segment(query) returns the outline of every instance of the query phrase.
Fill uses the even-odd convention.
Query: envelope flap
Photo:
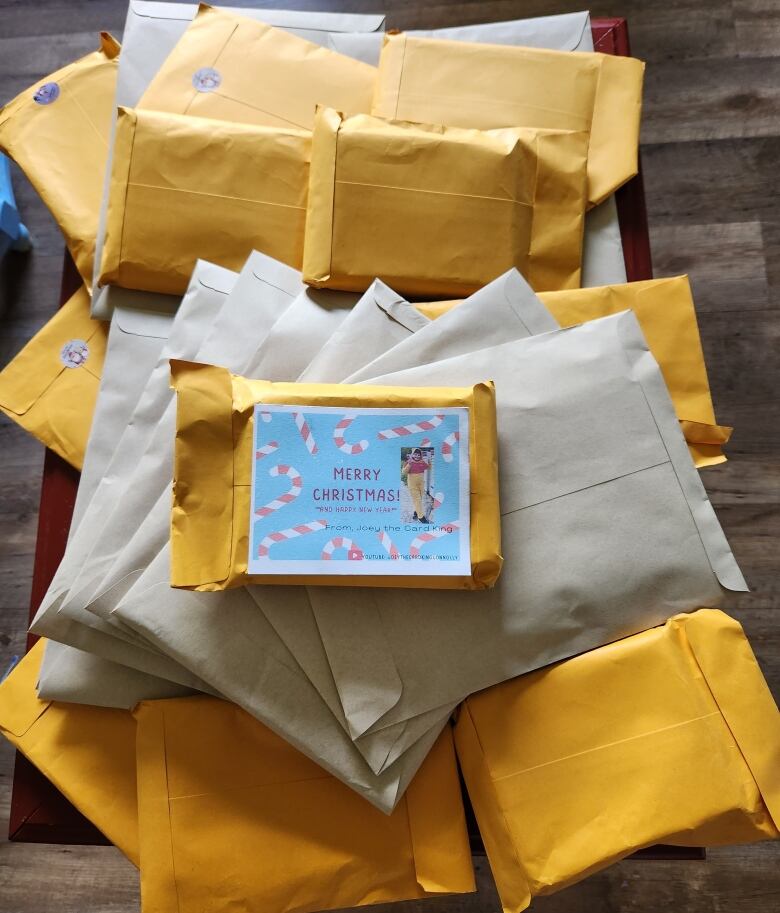
[[[167,339],[170,331],[171,318],[169,313],[148,309],[142,306],[136,307],[115,306],[112,323],[120,332],[130,335],[152,338]]]
[[[776,826],[780,829],[780,714],[740,623],[718,610],[702,610],[675,621],[681,627],[716,702],[753,776]]]
[[[21,738],[48,708],[51,702],[38,700],[36,686],[46,641],[41,638],[0,685],[0,728],[17,738]]]
[[[426,317],[413,305],[397,294],[380,280],[375,280],[372,286],[372,293],[375,304],[393,320],[408,329],[413,333],[427,326],[431,321]]]
[[[23,415],[39,400],[55,379],[68,370],[89,370],[90,357],[102,353],[104,325],[89,317],[89,294],[83,286],[52,318],[5,368],[0,374],[0,407],[18,415]]]

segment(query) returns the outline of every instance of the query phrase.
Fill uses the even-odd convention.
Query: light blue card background
[[[255,406],[252,493],[250,501],[248,570],[250,574],[417,575],[470,575],[468,416],[467,408],[415,409],[366,409],[347,412],[342,408],[265,405]],[[432,470],[426,474],[429,492],[425,502],[430,524],[412,521],[412,500],[401,476],[402,449],[424,446],[431,455]],[[438,415],[443,421],[434,428],[381,441],[379,431],[428,421]],[[327,528],[272,542],[267,537],[275,533],[301,528],[318,521],[327,523]],[[459,528],[438,538],[417,544],[420,558],[407,557],[416,539],[423,534],[443,528],[450,530],[455,522]],[[256,511],[291,491],[298,494],[266,516],[259,516]],[[335,436],[341,435],[348,445],[368,442],[368,448],[354,455],[340,450]],[[304,418],[317,452],[311,453],[296,422],[296,413]],[[325,499],[324,490],[353,491],[354,501]],[[384,530],[401,558],[392,558],[377,534]],[[451,446],[451,460],[444,459],[443,443],[457,431],[459,440]],[[327,546],[336,536],[351,540],[355,548]],[[371,475],[370,480],[333,477],[341,471]],[[336,425],[347,416],[355,416],[349,427],[339,431]],[[292,476],[280,468],[276,477],[270,473],[274,467],[292,467]],[[332,555],[330,561],[321,557],[326,546]],[[300,487],[293,486],[294,476],[300,475]],[[442,500],[439,506],[432,506],[436,495]],[[373,499],[365,495],[369,489],[376,493]],[[260,457],[264,447],[273,452]],[[264,543],[268,554],[260,554]]]

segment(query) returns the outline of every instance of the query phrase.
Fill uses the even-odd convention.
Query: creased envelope
[[[40,640],[0,685],[0,732],[26,756],[45,776],[138,867],[139,859],[134,720],[130,712],[92,707],[65,705],[39,700],[34,687],[46,642]]]
[[[312,285],[363,291],[378,277],[402,294],[448,296],[472,293],[509,267],[517,267],[535,289],[579,287],[585,203],[586,134],[582,132],[526,128],[483,131],[388,120],[362,115],[345,118],[333,109],[320,108],[315,122],[303,262],[304,280]]]
[[[780,716],[740,625],[720,611],[704,610],[671,618],[666,624],[469,697],[461,709],[455,732],[457,754],[505,912],[516,913],[526,908],[535,895],[552,893],[652,843],[712,846],[777,838],[780,819]]]
[[[136,710],[140,846],[142,869],[142,902],[144,909],[168,913],[216,913],[233,906],[283,913],[339,908],[475,890],[473,873],[450,728],[442,733],[398,808],[387,818],[262,725],[231,704],[209,698],[143,703]]]
[[[310,135],[304,131],[256,126],[121,108],[118,115],[106,230],[99,283],[178,295],[184,291],[197,258],[206,259],[226,268],[239,269],[254,248],[294,267],[301,266],[310,154]]]
[[[459,699],[490,684],[656,624],[678,611],[721,601],[725,590],[743,591],[747,588],[690,458],[661,374],[630,311],[584,324],[374,379],[372,383],[433,384],[493,377],[497,392],[504,569],[495,590],[484,593],[426,594],[425,611],[406,593],[385,589],[342,589],[335,595],[325,586],[308,589],[353,737]]]
[[[201,4],[197,14],[142,96],[138,108],[274,127],[312,129],[317,104],[323,104],[349,114],[370,112],[376,68],[251,18]]]
[[[545,49],[512,47],[412,37],[402,33],[387,36],[382,50],[372,113],[383,117],[472,128],[526,127],[586,131],[589,136],[588,167],[588,200],[594,206],[636,174],[644,63],[633,58],[583,52],[569,53]]]
[[[108,326],[90,318],[90,296],[83,285],[55,314],[0,373],[0,410],[77,469],[82,469],[104,361]]]
[[[89,288],[91,283],[103,177],[106,165],[114,95],[117,77],[118,43],[106,32],[100,34],[100,49],[51,74],[25,91],[0,109],[0,149],[17,162],[50,211],[61,230],[81,276]]]

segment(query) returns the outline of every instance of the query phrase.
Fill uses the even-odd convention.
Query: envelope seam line
[[[239,202],[244,202],[262,206],[270,206],[305,211],[306,207],[294,205],[254,199],[207,192],[208,191],[199,191],[187,188],[169,187],[145,183],[128,181],[128,187],[136,187],[153,190],[174,192],[232,200]]]
[[[435,101],[456,105],[461,108],[464,102],[472,102],[480,105],[505,106],[544,112],[549,112],[576,120],[590,126],[590,122],[587,117],[573,112],[549,107],[530,104],[526,102],[512,102],[505,99],[497,100],[474,96],[459,96],[437,95],[418,93],[407,93],[405,97],[408,100],[422,100],[426,102]],[[572,128],[557,127],[553,128],[535,128],[531,127],[525,128],[519,125],[519,129],[539,129],[551,131],[565,131]],[[510,128],[485,128],[485,132],[492,132]],[[594,90],[594,98],[597,91]]]
[[[266,783],[254,783],[235,786],[226,786],[204,792],[189,793],[181,795],[169,795],[169,803],[187,800],[195,799],[227,793],[234,793],[238,791],[263,790],[283,785],[320,782],[334,779],[332,775],[325,774],[308,777],[302,777],[289,780],[282,780]]]
[[[243,100],[234,97],[223,92],[213,91],[211,95],[221,98],[239,105],[283,121],[293,127],[302,130],[309,130],[310,128],[275,112]],[[196,95],[195,94],[187,106],[188,110],[196,99]],[[259,127],[264,125],[255,125]]]
[[[335,183],[338,184],[392,190],[413,193],[421,193],[433,195],[469,199],[477,199],[507,203],[511,203],[528,208],[533,209],[533,204],[510,197],[500,197],[477,194],[468,194],[434,190],[421,188],[413,188],[364,182],[352,181],[337,179]]]

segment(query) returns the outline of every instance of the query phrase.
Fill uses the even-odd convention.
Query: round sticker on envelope
[[[195,89],[200,92],[210,92],[215,90],[221,85],[221,74],[216,69],[209,67],[205,67],[196,71],[192,78],[192,83]]]
[[[36,103],[42,105],[47,105],[56,101],[60,94],[60,88],[57,82],[48,82],[41,86],[34,94],[33,98]]]
[[[64,345],[60,353],[60,359],[63,365],[67,368],[78,368],[84,365],[88,359],[89,353],[88,345],[84,340],[74,339]]]

